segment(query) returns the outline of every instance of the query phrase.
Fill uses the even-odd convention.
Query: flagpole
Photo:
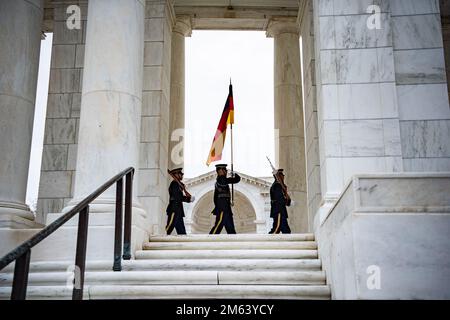
[[[232,176],[234,179],[234,167],[233,150],[233,123],[231,123],[230,126],[231,144],[230,142],[231,150],[231,168]],[[234,184],[231,185],[232,189],[231,202],[231,206],[234,206]],[[231,77],[230,79],[230,87],[231,85]]]
[[[233,152],[233,124],[230,124],[231,134],[231,166],[232,176],[234,179],[234,169]],[[231,206],[234,206],[234,184],[231,185],[232,189],[231,202]]]

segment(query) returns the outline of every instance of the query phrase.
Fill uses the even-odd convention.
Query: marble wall
[[[402,173],[386,175],[363,175],[354,177],[346,187],[342,196],[336,204],[318,232],[319,252],[332,292],[333,299],[381,299],[385,300],[400,299],[450,299],[450,293],[448,289],[450,275],[450,248],[448,238],[450,223],[450,200],[448,196],[450,188],[450,174],[420,174]]]
[[[80,110],[81,104],[82,76],[83,72],[86,31],[87,4],[80,4],[77,0],[73,2],[55,5],[54,12],[53,41],[49,88],[42,160],[37,216],[37,222],[45,223],[47,213],[59,213],[73,196],[77,153],[77,146]],[[66,19],[71,15],[66,13],[67,7],[72,4],[80,5],[82,22],[81,29],[69,30],[66,25]]]
[[[380,1],[368,0],[362,1],[314,0],[318,119],[321,184],[323,199],[336,201],[345,184],[354,174],[363,173],[392,172],[437,172],[450,171],[450,115],[440,13],[438,0],[400,0]],[[375,12],[368,10],[370,5],[377,5],[381,12],[377,15],[381,28],[369,28]]]
[[[404,171],[450,171],[450,110],[448,98],[448,93],[441,20],[439,0],[391,1],[390,9],[392,20],[392,28],[394,51],[396,86],[398,101]]]
[[[169,132],[170,75],[171,71],[171,45],[172,29],[174,22],[174,16],[173,9],[166,0],[152,0],[146,2],[144,62],[143,97],[141,132],[141,144],[139,168],[139,200],[148,214],[153,233],[163,233],[166,220],[165,210],[167,203],[168,176],[167,172],[168,162]]]
[[[385,172],[397,172],[403,170],[399,114],[396,93],[394,50],[392,38],[391,19],[388,1],[376,1],[380,6],[381,11],[380,18],[381,29],[371,29],[366,25],[372,14],[366,12],[373,1],[314,0],[317,88],[319,146],[321,173],[321,188],[324,199],[336,200],[351,176],[358,173]]]
[[[316,90],[315,63],[314,27],[313,10],[313,5],[311,1],[307,1],[304,8],[302,16],[299,19],[301,34],[302,70],[303,70],[303,87],[305,130],[307,185],[308,216],[309,230],[313,230],[314,217],[320,205],[322,198],[320,180],[319,138],[318,133],[317,94]]]

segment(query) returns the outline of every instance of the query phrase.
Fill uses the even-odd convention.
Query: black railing
[[[87,243],[89,212],[89,205],[104,192],[116,182],[115,236],[114,245],[114,254],[113,271],[121,271],[121,259],[127,260],[131,259],[131,237],[132,215],[132,191],[134,168],[130,167],[112,178],[92,193],[68,212],[3,257],[0,261],[0,271],[15,260],[14,274],[11,297],[12,300],[24,300],[26,296],[31,253],[31,249],[54,232],[78,213],[79,213],[78,229],[75,261],[75,265],[78,269],[79,275],[78,283],[74,285],[72,296],[72,300],[81,300],[83,296],[84,279]],[[125,214],[123,244],[123,257],[122,254],[122,230],[123,196],[123,181],[124,177],[126,178],[125,185]]]

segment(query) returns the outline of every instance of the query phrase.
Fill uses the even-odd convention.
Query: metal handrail
[[[81,300],[83,296],[84,279],[88,228],[89,205],[104,192],[115,183],[117,184],[116,193],[114,256],[113,271],[121,271],[121,259],[127,260],[131,259],[131,244],[132,206],[132,182],[135,169],[130,167],[116,175],[101,186],[84,199],[73,208],[49,225],[0,259],[0,271],[12,262],[16,260],[11,297],[12,300],[24,300],[26,296],[31,252],[31,249],[58,229],[78,213],[80,213],[78,227],[75,266],[77,266],[79,271],[79,286],[74,286],[72,296],[72,300]],[[122,254],[122,221],[123,179],[126,175],[125,188],[125,215],[123,245],[123,257]]]

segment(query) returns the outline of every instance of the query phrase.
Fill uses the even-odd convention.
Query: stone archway
[[[257,230],[255,220],[257,219],[255,210],[250,201],[243,193],[235,191],[235,205],[233,209],[235,227],[238,234],[247,234],[256,233]],[[193,210],[192,215],[192,234],[208,234],[215,221],[215,217],[211,213],[213,206],[213,191],[210,191],[200,198]],[[225,229],[223,229],[222,233],[226,233]]]

